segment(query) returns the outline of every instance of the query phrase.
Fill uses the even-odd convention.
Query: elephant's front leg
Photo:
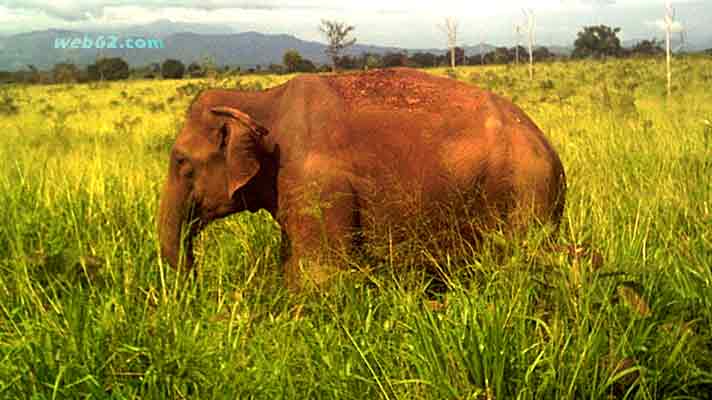
[[[299,290],[307,286],[321,286],[337,273],[343,264],[343,256],[349,253],[354,243],[354,235],[360,230],[360,222],[357,198],[352,186],[345,179],[321,184],[311,184],[301,188],[292,198],[284,217],[280,223],[282,227],[282,253],[287,287],[293,290]]]

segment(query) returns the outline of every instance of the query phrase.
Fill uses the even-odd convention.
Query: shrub
[[[173,59],[167,59],[161,66],[161,73],[164,79],[182,79],[185,72],[185,66],[181,61]]]
[[[89,65],[87,68],[87,72],[89,80],[98,81],[108,80],[106,81],[124,80],[129,77],[129,66],[127,62],[122,59],[117,57],[118,58],[104,58],[97,60],[95,64]]]
[[[205,77],[206,73],[202,66],[199,64],[195,62],[193,62],[188,66],[187,71],[188,75],[193,78]]]
[[[8,116],[15,115],[19,113],[19,107],[15,103],[14,97],[5,89],[0,96],[0,115]]]
[[[59,83],[68,83],[77,82],[80,76],[80,72],[78,68],[74,64],[70,63],[57,63],[52,70],[54,82]]]

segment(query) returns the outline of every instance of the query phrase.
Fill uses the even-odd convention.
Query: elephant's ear
[[[261,137],[268,134],[268,130],[256,122],[248,115],[232,107],[214,107],[210,111],[217,115],[228,117],[222,131],[221,145],[225,148],[225,155],[228,172],[228,187],[230,198],[238,190],[248,183],[257,173],[260,167],[258,144]]]

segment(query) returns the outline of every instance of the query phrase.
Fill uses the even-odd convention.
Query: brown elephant
[[[188,109],[186,121],[172,148],[168,176],[160,202],[159,231],[162,253],[173,266],[193,267],[192,239],[207,223],[239,211],[266,209],[280,225],[283,237],[285,273],[288,287],[297,288],[310,279],[320,283],[334,272],[336,263],[324,261],[331,253],[357,249],[375,236],[387,240],[404,240],[410,231],[445,246],[449,237],[438,233],[451,232],[475,244],[484,230],[500,227],[513,231],[537,221],[558,226],[564,209],[566,184],[564,170],[559,158],[538,127],[515,105],[494,94],[454,80],[404,68],[338,75],[302,75],[267,91],[207,90],[198,95]],[[428,227],[426,237],[416,227]]]

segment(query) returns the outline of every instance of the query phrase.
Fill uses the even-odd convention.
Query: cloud
[[[411,12],[429,14],[440,11],[451,13],[468,13],[493,15],[513,10],[517,11],[520,7],[534,8],[539,11],[574,7],[582,5],[607,5],[616,3],[616,0],[500,0],[495,3],[487,3],[483,1],[461,0],[443,0],[436,2],[429,0],[391,0],[387,2],[380,0],[359,0],[358,2],[325,0],[0,0],[0,5],[10,9],[37,12],[66,21],[86,20],[103,16],[107,8],[142,8],[152,10],[175,8],[212,11],[230,9],[280,11],[349,12],[371,12],[376,14],[405,13]]]
[[[253,1],[237,0],[206,0],[202,1],[186,0],[59,0],[52,1],[42,0],[0,0],[0,5],[10,9],[24,10],[40,12],[67,21],[85,20],[94,17],[102,16],[107,8],[140,7],[149,9],[179,8],[209,10],[230,9],[261,10],[290,9],[328,9],[331,3],[302,0],[283,1],[277,0]]]
[[[589,5],[603,6],[615,4],[617,2],[614,0],[581,0],[581,3]]]
[[[73,2],[64,0],[60,0],[55,2],[50,2],[34,0],[1,0],[0,4],[8,9],[13,10],[41,11],[51,16],[70,21],[81,20],[89,18],[92,14],[97,15],[101,9],[97,4],[91,4],[98,2],[86,1],[77,1]]]

